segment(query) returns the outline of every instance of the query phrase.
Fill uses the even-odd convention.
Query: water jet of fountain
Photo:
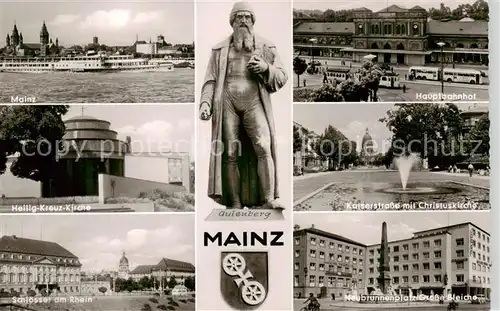
[[[407,184],[411,170],[414,164],[415,164],[419,161],[419,157],[418,154],[413,153],[408,156],[403,156],[403,155],[395,159],[395,164],[398,169],[403,189],[406,190]]]

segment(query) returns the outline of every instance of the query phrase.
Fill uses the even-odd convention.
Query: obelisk
[[[387,237],[387,226],[386,222],[383,222],[382,227],[381,245],[380,250],[380,257],[378,271],[380,276],[377,278],[378,284],[380,290],[383,294],[387,294],[390,286],[390,278],[389,271],[390,273],[389,256],[389,249]]]

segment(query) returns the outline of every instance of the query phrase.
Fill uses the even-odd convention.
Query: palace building
[[[0,291],[7,292],[16,292],[22,294],[26,294],[29,290],[33,290],[38,294],[44,290],[49,292],[58,290],[64,293],[78,293],[80,290],[80,274],[81,264],[78,257],[57,243],[39,240],[29,239],[13,236],[3,236],[0,240]]]
[[[123,252],[122,258],[120,260],[118,270],[118,277],[122,279],[127,279],[131,278],[136,281],[138,281],[144,277],[153,278],[160,280],[164,278],[169,279],[173,277],[178,283],[183,284],[184,280],[189,277],[194,277],[195,273],[195,268],[192,264],[185,262],[166,258],[162,258],[156,265],[140,265],[130,271],[128,259]]]
[[[7,55],[14,56],[32,56],[30,57],[39,56],[43,57],[45,56],[58,55],[60,51],[59,42],[57,37],[54,42],[50,36],[44,20],[41,28],[40,35],[40,43],[25,43],[23,38],[23,34],[19,31],[15,23],[11,34],[7,34],[6,39],[6,47]]]
[[[491,295],[491,270],[492,262],[490,234],[471,222],[416,232],[411,238],[389,242],[391,288],[398,294],[406,296],[446,294],[465,295],[485,295],[488,299]],[[380,252],[380,244],[368,246],[341,236],[313,228],[297,229],[294,233],[294,292],[295,296],[303,297],[311,293],[323,297],[339,298],[348,294],[354,295],[369,294],[376,289],[379,273],[377,269]]]
[[[476,21],[467,17],[459,21],[439,21],[429,19],[426,10],[418,6],[408,9],[393,5],[376,12],[365,8],[354,10],[353,22],[322,22],[305,19],[297,20],[294,24],[294,53],[335,58],[349,58],[357,62],[362,61],[364,56],[371,55],[376,56],[379,62],[396,64],[415,65],[423,65],[436,62],[458,63],[488,64],[488,21]],[[443,48],[437,43],[444,43]]]

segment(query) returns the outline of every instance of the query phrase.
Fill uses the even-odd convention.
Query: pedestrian
[[[472,177],[474,169],[474,167],[472,163],[469,163],[468,168],[469,173],[470,177]]]
[[[404,83],[402,89],[403,89],[403,93],[406,93],[406,86]]]
[[[456,163],[453,167],[453,173],[457,173],[458,171],[458,166],[457,168]]]
[[[306,79],[303,79],[303,86],[306,87]]]
[[[323,84],[328,82],[328,80],[326,72],[324,72],[323,77]]]

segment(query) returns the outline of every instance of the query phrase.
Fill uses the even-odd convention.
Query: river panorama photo
[[[194,2],[123,2],[89,3],[71,1],[67,2],[34,2],[29,4],[12,2],[0,3],[1,18],[0,23],[0,76],[0,102],[5,103],[131,103],[188,103],[194,101]]]

